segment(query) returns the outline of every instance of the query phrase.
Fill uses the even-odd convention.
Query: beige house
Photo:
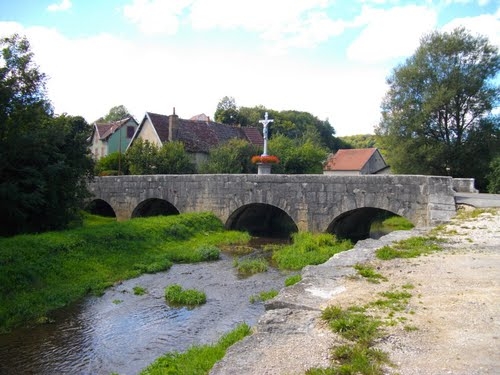
[[[330,154],[324,165],[324,174],[329,175],[355,175],[378,174],[390,174],[390,167],[388,166],[377,148],[367,148],[365,149],[340,149],[334,154]]]
[[[262,136],[257,128],[249,127],[237,127],[211,121],[209,117],[203,114],[195,116],[190,119],[182,119],[177,116],[174,109],[172,115],[165,115],[147,112],[140,124],[130,144],[129,148],[137,138],[147,141],[160,147],[165,143],[171,141],[179,141],[183,143],[187,153],[189,153],[196,165],[199,166],[208,159],[209,150],[232,139],[243,139],[257,146],[263,147],[263,140]]]
[[[93,129],[91,150],[94,157],[97,160],[114,152],[125,152],[129,144],[133,137],[138,125],[137,121],[131,116],[114,122],[98,123],[93,123]]]

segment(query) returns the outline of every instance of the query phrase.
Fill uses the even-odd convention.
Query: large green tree
[[[321,145],[318,134],[314,132],[309,132],[302,137],[297,139],[289,138],[281,134],[277,134],[270,139],[269,144],[269,153],[278,156],[281,162],[273,167],[273,173],[290,174],[319,174],[323,173],[323,162],[327,159],[328,150]]]
[[[251,163],[251,158],[259,152],[255,146],[244,140],[240,139],[232,139],[226,143],[211,149],[209,153],[209,157],[207,162],[201,166],[200,171],[202,173],[255,173],[257,169],[256,166]]]
[[[262,126],[258,121],[263,119],[265,112],[268,112],[269,118],[273,120],[269,132],[270,136],[276,134],[280,134],[292,139],[300,139],[307,133],[312,131],[317,133],[322,147],[325,147],[334,152],[345,145],[340,139],[335,137],[335,130],[331,125],[328,120],[320,120],[315,116],[307,112],[294,110],[278,111],[272,109],[268,109],[261,105],[253,107],[237,107],[234,98],[230,97],[224,97],[218,104],[215,117],[216,121],[231,124],[238,124],[245,127],[257,127],[262,130]]]
[[[499,145],[499,124],[498,117],[492,117],[491,112],[500,99],[500,90],[495,80],[500,68],[500,59],[497,48],[490,44],[486,37],[472,35],[461,27],[448,33],[434,32],[423,37],[417,50],[405,63],[395,68],[388,79],[389,89],[382,103],[382,119],[376,131],[379,145],[385,150],[388,161],[394,171],[398,173],[413,173],[442,175],[449,174],[455,177],[474,177],[480,188],[484,188],[488,165]]]
[[[226,124],[234,125],[239,123],[239,114],[237,106],[234,98],[226,96],[220,100],[218,104],[214,115],[215,121]]]
[[[0,39],[1,54],[0,68],[0,235],[11,235],[24,232],[35,232],[63,228],[76,217],[87,195],[86,182],[92,176],[93,164],[88,143],[91,133],[91,128],[82,117],[61,116],[55,117],[45,91],[46,78],[34,63],[28,40],[17,35]]]
[[[163,146],[159,147],[147,140],[137,139],[127,151],[126,156],[129,168],[131,174],[139,175],[154,174],[188,174],[195,173],[195,166],[185,151],[184,146],[181,142],[166,142]]]
[[[111,108],[107,114],[96,121],[97,122],[111,122],[121,120],[125,118],[130,116],[130,112],[128,110],[124,105],[119,105]]]

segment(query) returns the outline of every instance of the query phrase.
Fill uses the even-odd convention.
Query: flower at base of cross
[[[280,162],[278,157],[273,155],[256,155],[251,158],[251,162],[255,164],[260,164],[258,163],[267,164],[276,164]]]

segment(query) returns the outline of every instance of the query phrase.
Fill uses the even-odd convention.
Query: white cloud
[[[474,17],[457,18],[442,27],[443,30],[448,32],[457,27],[463,26],[472,33],[480,34],[487,37],[491,43],[500,48],[500,7],[495,14],[486,14]]]
[[[329,0],[297,0],[293,1],[279,0],[274,1],[262,0],[243,1],[225,0],[177,0],[173,1],[149,0],[134,0],[132,4],[124,6],[123,12],[126,18],[137,25],[144,34],[161,34],[172,35],[176,34],[182,24],[189,23],[192,28],[199,31],[216,29],[225,30],[232,30],[237,29],[256,33],[265,41],[272,44],[274,48],[300,47],[304,48],[314,46],[331,36],[340,34],[344,28],[344,23],[330,20],[324,11],[329,5]]]
[[[347,57],[351,60],[368,63],[375,63],[390,59],[411,55],[417,47],[423,34],[431,31],[437,25],[437,13],[428,7],[410,5],[402,7],[395,7],[388,9],[376,9],[364,6],[360,15],[353,21],[352,26],[364,27],[357,39],[351,44],[347,51]]]
[[[38,27],[21,29],[21,25],[0,23],[0,31],[8,28],[26,35],[31,43],[36,62],[48,77],[48,95],[55,107],[55,112],[83,116],[90,122],[107,113],[111,107],[122,104],[140,121],[146,111],[170,114],[174,106],[179,116],[187,118],[203,112],[212,117],[220,98],[227,95],[235,97],[237,105],[251,107],[261,104],[277,110],[293,109],[310,112],[321,119],[328,119],[339,135],[373,132],[372,126],[377,122],[380,101],[385,91],[385,72],[371,67],[359,72],[351,68],[331,64],[314,66],[285,57],[267,59],[246,50],[228,53],[208,46],[201,50],[167,48],[159,44],[138,44],[105,34],[86,38],[72,39],[63,36],[57,30]]]
[[[72,6],[72,4],[70,0],[63,0],[59,3],[54,3],[48,6],[47,9],[47,10],[52,12],[63,11],[69,10]]]
[[[137,25],[140,31],[146,34],[160,34],[173,35],[177,33],[180,23],[179,19],[185,8],[191,4],[192,0],[171,0],[167,1],[159,0],[134,0],[132,4],[124,6],[123,11],[124,16],[132,22]]]

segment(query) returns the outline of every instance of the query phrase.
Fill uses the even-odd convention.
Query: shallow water
[[[43,325],[28,329],[20,329],[6,335],[0,335],[0,374],[108,374],[115,372],[121,375],[136,374],[160,356],[171,351],[184,351],[193,345],[212,343],[243,321],[253,326],[264,311],[263,303],[249,303],[249,297],[260,292],[282,288],[287,275],[271,268],[266,272],[246,278],[238,277],[232,263],[232,257],[223,254],[221,260],[215,262],[180,265],[174,265],[169,271],[155,274],[149,274],[127,281],[107,290],[102,297],[89,297],[77,304],[54,315],[55,323]],[[164,298],[164,287],[174,283],[186,288],[195,288],[206,293],[208,303],[193,309],[168,307]],[[136,285],[147,289],[145,296],[134,295],[133,289]]]

